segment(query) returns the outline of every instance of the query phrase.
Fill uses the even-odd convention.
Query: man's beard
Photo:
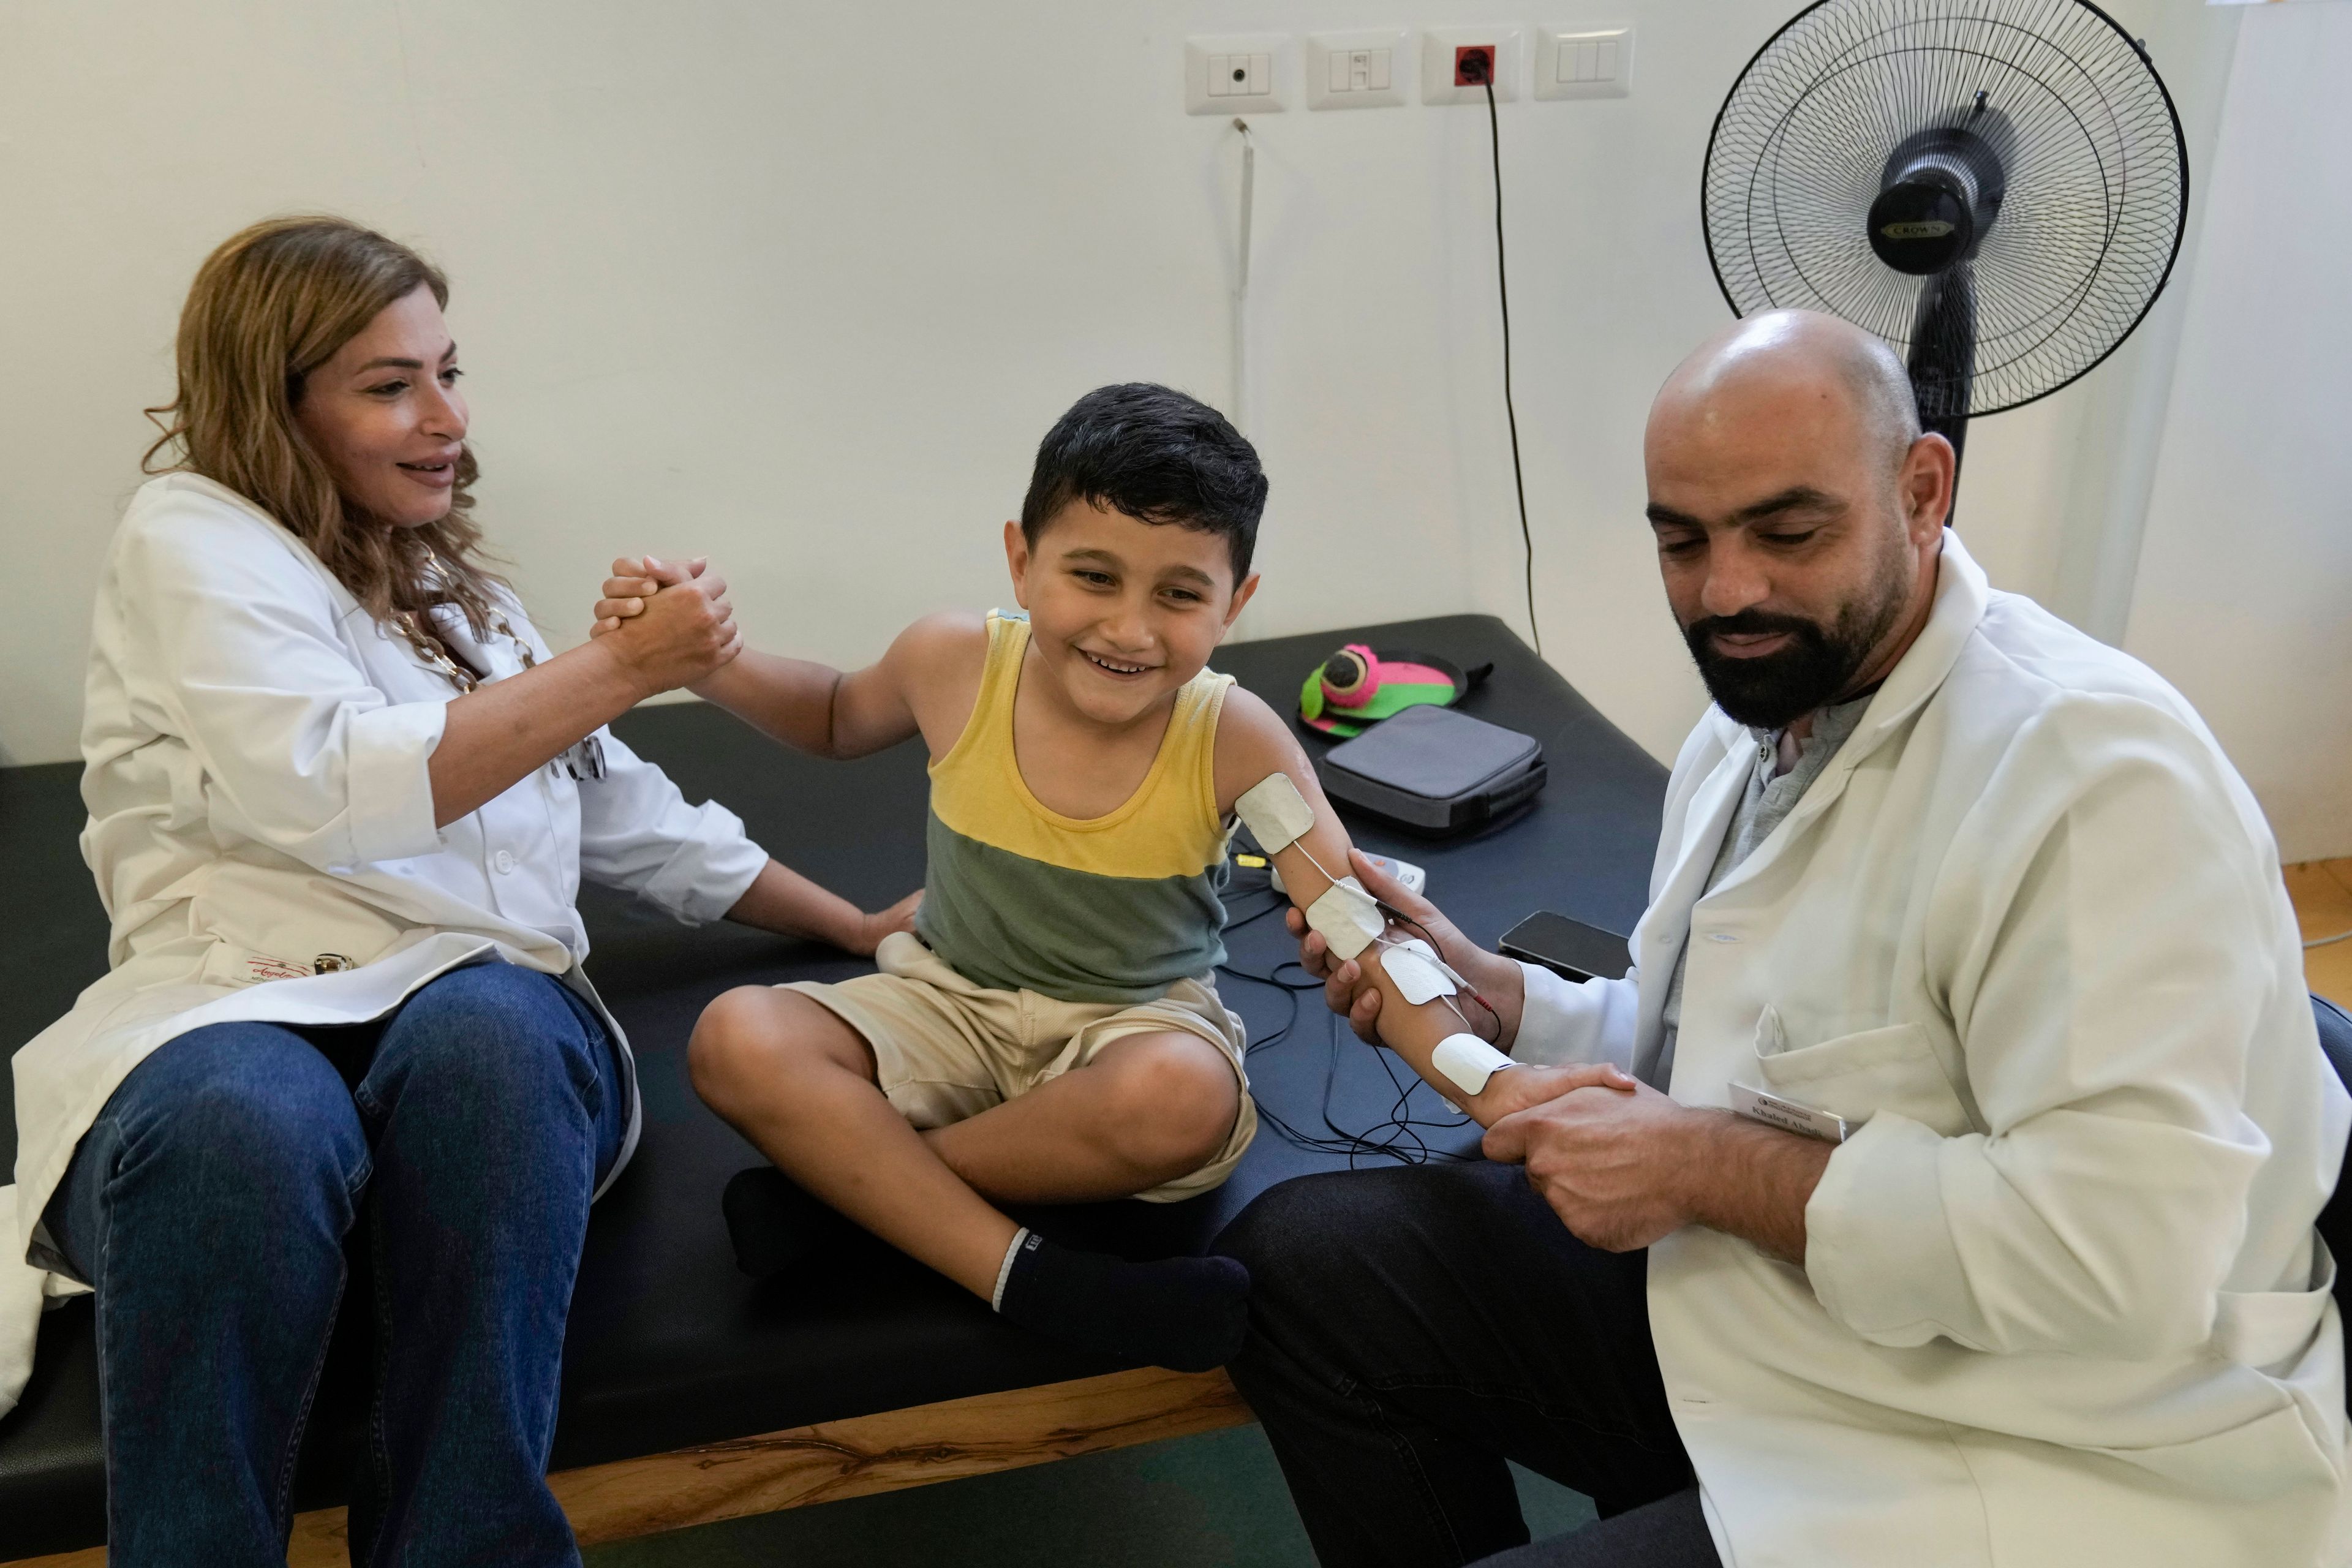
[[[1898,555],[1887,563],[1867,596],[1842,606],[1835,623],[1828,628],[1803,617],[1750,610],[1728,616],[1704,617],[1685,628],[1685,640],[1713,700],[1733,720],[1754,728],[1773,731],[1846,693],[1906,607],[1906,562]],[[1788,633],[1790,643],[1771,654],[1745,658],[1722,655],[1712,644],[1717,635],[1750,636]]]

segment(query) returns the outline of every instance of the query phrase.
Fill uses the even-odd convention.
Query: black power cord
[[[1449,1107],[1439,1118],[1415,1113],[1414,1100],[1435,1095],[1415,1076],[1400,1077],[1390,1052],[1375,1051],[1397,1095],[1385,1117],[1362,1130],[1342,1127],[1332,1115],[1340,1047],[1338,1018],[1324,1015],[1326,1059],[1319,1112],[1321,1133],[1293,1125],[1260,1100],[1259,1117],[1287,1142],[1307,1152],[1347,1156],[1351,1170],[1367,1158],[1407,1164],[1475,1160],[1480,1156],[1433,1146],[1422,1134],[1454,1132],[1471,1125],[1470,1119]],[[1222,975],[1283,992],[1287,1008],[1283,1025],[1246,1045],[1245,1057],[1254,1057],[1282,1043],[1298,1026],[1302,993],[1321,991],[1324,985],[1294,960],[1286,960],[1265,973],[1252,973],[1230,963],[1218,966]],[[1267,905],[1227,921],[1228,934],[1289,908],[1287,897],[1273,893],[1269,881],[1236,890],[1237,898],[1261,892],[1272,895]],[[1286,977],[1291,969],[1298,972],[1297,981]]]
[[[1504,385],[1518,515],[1524,547],[1526,598],[1534,648],[1540,658],[1542,652],[1540,628],[1537,615],[1532,570],[1532,539],[1526,500],[1523,468],[1513,392],[1511,329],[1508,307],[1503,205],[1503,188],[1499,145],[1499,117],[1494,89],[1491,53],[1475,49],[1461,55],[1457,73],[1484,87],[1489,114],[1494,180],[1498,296],[1502,334]]]

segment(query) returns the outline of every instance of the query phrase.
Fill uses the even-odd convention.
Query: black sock
[[[722,1212],[740,1271],[761,1279],[783,1271],[820,1247],[856,1233],[858,1227],[823,1201],[807,1193],[771,1164],[740,1170],[727,1184],[722,1198]]]
[[[1242,1263],[1225,1257],[1176,1258],[1140,1263],[1060,1246],[1030,1231],[1019,1243],[1003,1282],[998,1310],[1005,1318],[1034,1332],[1128,1360],[1187,1372],[1202,1372],[1222,1365],[1239,1353],[1246,1330],[1249,1276]]]

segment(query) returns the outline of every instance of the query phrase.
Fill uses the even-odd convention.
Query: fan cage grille
[[[2160,291],[2179,247],[2188,198],[2185,151],[2168,95],[2147,60],[2108,16],[2084,0],[1820,0],[1764,45],[1736,83],[1718,118],[1706,163],[1703,209],[1710,256],[1731,308],[1742,316],[1770,308],[1814,309],[1851,321],[1907,355],[1921,296],[1930,280],[1888,268],[1869,247],[1866,219],[1890,153],[1915,130],[1966,123],[1979,94],[2008,122],[2007,198],[1967,267],[1976,303],[1977,349],[1968,407],[1921,407],[1927,419],[1995,413],[2047,395],[2087,372],[2127,336]]]

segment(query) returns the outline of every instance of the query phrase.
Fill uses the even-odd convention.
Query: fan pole
[[[1907,366],[1924,430],[1945,436],[1955,453],[1955,491],[1965,443],[1973,376],[1976,333],[1976,310],[1969,262],[1963,261],[1930,277],[1922,293],[1914,325]]]

